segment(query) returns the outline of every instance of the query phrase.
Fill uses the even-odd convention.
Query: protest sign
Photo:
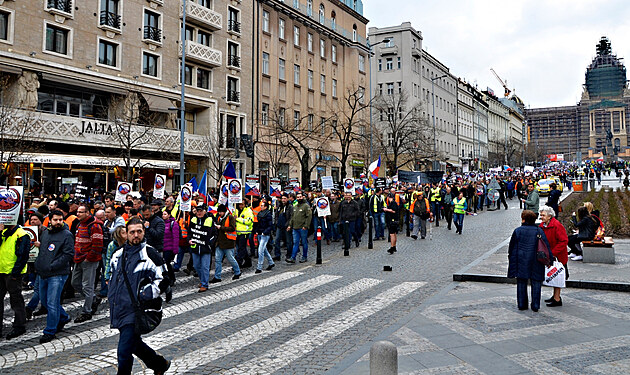
[[[320,197],[316,199],[316,204],[318,215],[318,217],[323,217],[331,215],[331,212],[329,202],[327,197]]]
[[[125,202],[126,200],[127,195],[132,191],[132,188],[131,183],[127,182],[118,182],[115,199],[115,201],[121,202]]]
[[[344,193],[351,193],[353,196],[355,193],[355,182],[353,178],[348,178],[344,179]]]
[[[166,175],[158,174],[156,174],[155,177],[153,192],[153,197],[157,199],[162,199],[164,198],[164,194],[166,182]]]
[[[1,188],[0,189],[0,223],[7,225],[16,225],[18,221],[23,203],[23,186],[10,186]]]
[[[186,212],[190,212],[191,210],[191,204],[193,192],[192,184],[190,183],[186,183],[188,184],[183,185],[181,190],[179,198],[180,202],[180,207],[181,211]]]
[[[24,226],[23,228],[30,237],[30,246],[29,257],[28,262],[34,262],[38,255],[39,251],[39,247],[34,244],[35,242],[39,241],[39,228],[36,226]]]
[[[228,189],[228,202],[233,204],[236,203],[241,203],[243,199],[243,187],[241,179],[231,179],[228,184],[227,191]]]

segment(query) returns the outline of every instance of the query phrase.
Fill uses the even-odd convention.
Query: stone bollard
[[[397,349],[393,343],[387,341],[381,341],[374,343],[370,350],[370,375],[398,375]]]

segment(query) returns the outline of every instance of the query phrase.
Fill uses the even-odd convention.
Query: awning
[[[112,167],[125,165],[124,161],[120,158],[113,157],[58,154],[25,153],[14,158],[15,163],[32,163],[55,164],[59,164]],[[174,169],[179,169],[179,161],[158,160],[148,159],[141,159],[137,165],[141,168]],[[132,159],[133,164],[138,159]]]
[[[176,107],[171,101],[171,100],[166,98],[153,95],[144,93],[141,94],[145,99],[151,111],[168,113],[172,111],[168,109]]]
[[[127,95],[127,90],[122,89],[109,86],[98,83],[91,82],[80,80],[75,78],[51,74],[49,73],[42,73],[42,79],[49,81],[88,89],[103,92],[107,92],[122,95]]]

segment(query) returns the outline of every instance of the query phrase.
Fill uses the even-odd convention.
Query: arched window
[[[319,11],[319,22],[320,24],[324,24],[325,22],[325,8],[323,4],[320,4]]]
[[[307,16],[312,17],[313,9],[313,4],[312,0],[307,0]]]
[[[352,40],[353,42],[357,42],[357,28],[356,24],[353,24]]]
[[[333,11],[331,14],[331,26],[333,30],[336,30],[336,13]]]

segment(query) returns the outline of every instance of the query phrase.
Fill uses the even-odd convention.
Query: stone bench
[[[612,237],[605,237],[603,241],[582,241],[583,253],[583,263],[598,263],[615,264],[615,260],[614,243]]]

